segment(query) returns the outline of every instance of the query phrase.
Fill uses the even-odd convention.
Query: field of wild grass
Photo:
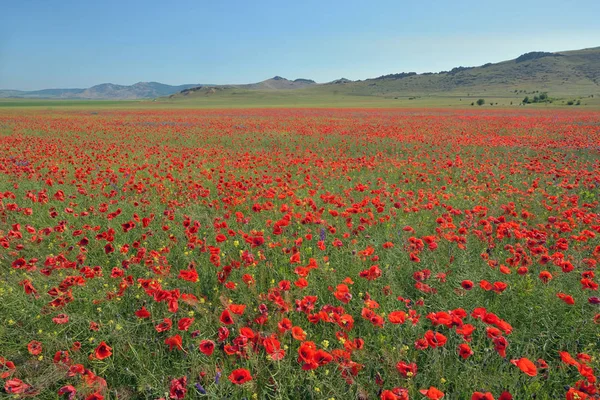
[[[600,113],[571,111],[351,110],[291,110],[4,111],[0,112],[0,374],[3,398],[70,399],[486,399],[599,399],[600,301],[597,266],[600,260]]]

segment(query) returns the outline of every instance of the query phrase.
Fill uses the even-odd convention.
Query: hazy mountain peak
[[[199,84],[190,84],[174,86],[164,84],[157,82],[138,82],[130,86],[111,83],[102,83],[86,89],[49,89],[34,91],[6,91],[0,90],[0,97],[38,98],[57,99],[103,99],[127,100],[162,97],[173,94],[189,88],[200,86]]]

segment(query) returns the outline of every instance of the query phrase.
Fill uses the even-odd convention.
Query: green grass
[[[12,99],[0,98],[0,108],[10,109],[11,108],[43,108],[49,110],[64,108],[74,109],[103,108],[143,107],[145,103],[150,102],[146,100],[141,101],[135,100],[67,100],[45,99]]]
[[[434,108],[438,107],[481,108],[499,107],[508,108],[519,108],[524,96],[518,95],[502,95],[494,94],[488,95],[461,93],[447,94],[396,95],[392,96],[364,95],[349,93],[332,93],[320,88],[308,88],[291,91],[249,91],[237,89],[225,93],[203,94],[177,97],[172,99],[160,99],[156,102],[167,107],[232,108],[275,107],[333,107],[382,108]],[[600,96],[582,98],[578,96],[564,96],[556,99],[553,103],[531,104],[525,107],[567,107],[567,101],[573,99],[581,99],[581,107],[600,107]],[[486,103],[482,106],[470,105],[483,97]]]
[[[44,110],[77,109],[85,110],[104,109],[184,109],[202,108],[211,109],[236,108],[402,108],[458,108],[481,109],[508,108],[514,109],[527,108],[563,108],[576,109],[600,107],[600,96],[582,98],[575,96],[567,96],[556,99],[553,103],[519,105],[524,96],[494,96],[458,94],[384,97],[346,94],[336,94],[305,89],[300,89],[293,91],[262,91],[236,90],[231,93],[184,97],[175,99],[163,98],[152,100],[108,100],[104,101],[92,100],[58,100],[0,99],[0,109],[33,109]],[[581,106],[566,106],[567,101],[581,99]],[[487,100],[483,106],[470,106],[480,98]]]

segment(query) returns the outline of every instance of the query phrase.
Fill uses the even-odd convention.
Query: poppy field
[[[432,399],[600,399],[600,275],[600,112],[563,110],[421,110],[307,109],[189,110],[160,109],[118,110],[17,110],[0,110],[0,384],[0,397],[52,399]]]

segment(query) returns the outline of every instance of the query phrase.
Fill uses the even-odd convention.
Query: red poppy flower
[[[248,339],[253,339],[256,335],[254,331],[251,328],[247,327],[242,327],[240,330],[240,336],[241,336]]]
[[[94,358],[100,360],[102,360],[111,356],[112,354],[112,347],[108,346],[103,340],[97,347],[94,352]]]
[[[241,368],[233,371],[232,372],[229,376],[229,380],[233,383],[237,385],[240,385],[252,380],[252,377],[250,373],[247,369]]]
[[[69,352],[67,351],[57,351],[54,356],[52,361],[56,364],[61,363],[66,364],[70,364],[71,360],[69,357]],[[90,358],[93,358],[92,354],[91,356],[90,354]]]
[[[380,400],[396,400],[398,399],[398,395],[397,397],[396,394],[389,390],[383,390],[380,396]]]
[[[506,283],[502,282],[495,282],[493,285],[493,291],[497,293],[502,293],[508,286]]]
[[[165,344],[169,345],[169,350],[172,351],[174,346],[175,347],[179,349],[183,351],[182,342],[182,337],[178,334],[175,335],[170,337],[165,338]]]
[[[585,400],[590,398],[591,397],[587,394],[574,388],[570,388],[566,394],[566,400]]]
[[[457,334],[462,335],[465,341],[469,341],[471,340],[471,336],[475,330],[474,326],[470,324],[465,324],[460,327],[456,328],[455,331]]]
[[[283,318],[278,324],[278,328],[281,333],[285,332],[291,329],[292,329],[292,322],[287,318]]]
[[[266,351],[269,355],[272,360],[277,361],[282,359],[285,355],[285,351],[281,348],[281,344],[276,337],[276,335],[272,335],[264,340],[263,345]]]
[[[186,281],[192,282],[196,282],[200,279],[196,270],[192,268],[184,270],[180,270],[179,274],[179,278]]]
[[[191,325],[194,321],[194,318],[190,318],[186,317],[181,319],[178,321],[178,330],[185,331],[187,331]]]
[[[55,317],[51,320],[56,324],[65,324],[69,322],[69,316],[65,314],[60,314]]]
[[[333,360],[333,356],[324,350],[320,349],[315,352],[313,359],[320,367],[329,363]]]
[[[174,379],[171,381],[169,394],[171,399],[182,399],[186,396],[187,390],[187,376],[182,377],[177,379]]]
[[[428,342],[426,338],[421,338],[415,341],[415,348],[419,350],[424,350],[428,348],[429,346]]]
[[[382,273],[381,269],[376,265],[372,265],[369,269],[361,271],[358,276],[368,279],[366,280],[374,280],[380,277]]]
[[[569,305],[574,305],[575,303],[575,302],[572,296],[562,293],[558,293],[557,296],[560,299],[565,303]]]
[[[15,372],[16,368],[13,362],[8,360],[7,360],[1,356],[0,357],[0,379],[5,379],[9,377]],[[1,371],[5,369],[7,370],[5,371]]]
[[[403,324],[408,316],[405,311],[394,311],[389,314],[388,315],[388,319],[390,323],[395,324]]]
[[[109,254],[114,252],[115,250],[112,244],[110,243],[109,243],[104,246],[104,248],[105,254]]]
[[[298,278],[294,283],[295,286],[302,289],[302,288],[306,288],[308,285],[308,281],[304,278]]]
[[[488,392],[484,393],[480,392],[476,392],[472,394],[471,400],[494,400],[492,393]]]
[[[408,378],[413,377],[417,374],[418,368],[416,363],[406,363],[402,361],[399,361],[396,365],[397,370],[404,378]]]
[[[31,387],[31,386],[25,383],[21,380],[16,378],[12,378],[14,379],[7,380],[4,388],[7,393],[12,394],[22,394],[27,392]]]
[[[344,284],[340,284],[336,286],[336,291],[333,293],[336,298],[343,303],[346,304],[352,299],[352,295],[349,291],[348,285]]]
[[[444,397],[444,393],[432,386],[428,389],[421,389],[419,392],[431,400],[438,400]]]
[[[220,317],[221,324],[222,323],[226,325],[232,325],[234,322],[228,309],[225,309],[222,313]]]
[[[171,319],[167,318],[166,318],[162,320],[164,321],[155,326],[155,330],[160,333],[161,332],[168,331],[170,330],[172,326],[172,322]]]
[[[537,368],[533,362],[526,358],[521,358],[519,359],[511,360],[511,363],[516,366],[527,375],[532,376],[536,376],[537,374]]]
[[[141,309],[136,311],[135,314],[138,318],[142,319],[149,318],[151,315],[149,311],[143,306]]]
[[[79,375],[83,375],[85,373],[85,369],[83,365],[81,364],[74,364],[69,367],[69,372],[68,370],[67,376],[71,377]]]
[[[551,280],[553,279],[553,278],[552,274],[548,271],[542,271],[539,275],[540,280],[542,280],[542,282],[547,283]]]
[[[493,341],[495,349],[501,357],[506,357],[506,349],[508,346],[508,341],[503,336],[493,337]]]
[[[447,337],[440,333],[429,330],[425,334],[425,338],[427,341],[429,346],[433,348],[439,347],[443,347],[447,341]]]
[[[306,333],[302,328],[298,326],[294,326],[292,329],[292,337],[297,340],[302,341],[304,341],[306,338]]]
[[[300,263],[300,253],[294,253],[290,258],[290,262],[291,264],[295,264]]]
[[[32,341],[28,344],[27,349],[28,347],[28,352],[32,355],[39,355],[42,351],[42,343],[38,341]]]
[[[68,394],[68,399],[70,400],[74,400],[77,392],[76,388],[70,385],[65,385],[58,390],[58,395]]]
[[[563,363],[574,366],[579,366],[579,362],[572,357],[568,352],[562,351],[563,352],[559,352],[559,354]]]
[[[202,340],[199,345],[199,350],[203,353],[208,356],[212,355],[213,352],[215,347],[215,343],[213,341],[209,340]]]
[[[229,336],[230,333],[227,327],[221,326],[218,330],[218,340],[221,342],[225,341]]]
[[[458,347],[459,355],[464,359],[468,359],[472,354],[473,356],[473,352],[469,345],[465,343],[458,345]]]
[[[236,305],[238,304],[230,304],[228,308],[234,314],[238,315],[242,315],[244,313],[246,306],[247,305],[242,304]]]
[[[309,341],[305,341],[307,342],[302,342],[298,350],[299,359],[297,360],[300,362],[309,363],[313,361],[315,353],[316,353],[316,347],[314,343]]]
[[[470,290],[473,289],[473,281],[465,280],[463,281],[462,281],[460,285],[466,290]]]

